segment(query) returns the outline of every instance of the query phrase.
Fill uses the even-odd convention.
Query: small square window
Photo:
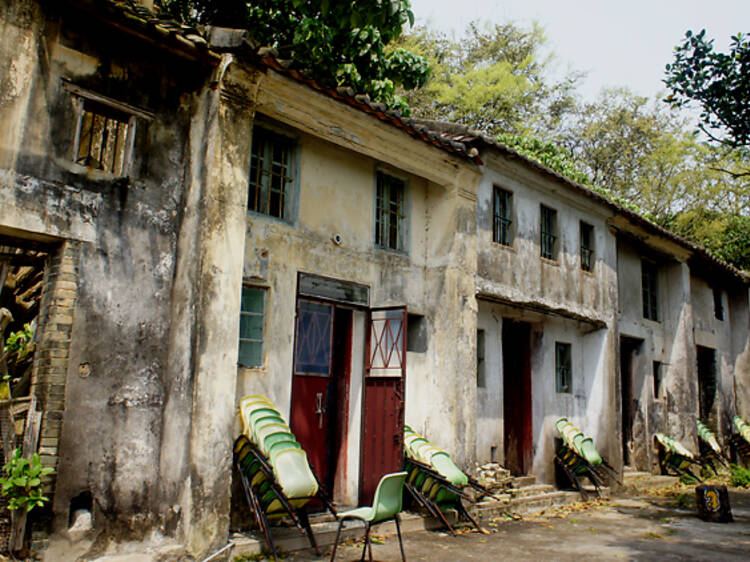
[[[405,250],[405,221],[406,217],[405,200],[405,182],[382,172],[377,172],[376,214],[375,227],[375,243],[377,247],[401,251]]]
[[[244,285],[242,289],[240,316],[239,354],[238,361],[240,365],[247,367],[262,367],[264,363],[263,355],[266,290],[262,288]]]
[[[580,221],[580,245],[581,267],[584,271],[592,271],[594,260],[594,227],[586,222]]]
[[[556,342],[555,346],[556,370],[556,391],[559,393],[572,393],[572,375],[571,371],[572,367],[571,352],[571,344]]]
[[[256,127],[253,132],[249,184],[248,209],[255,212],[284,220],[291,220],[292,210],[294,172],[293,165],[295,142],[290,138]]]
[[[540,241],[541,257],[552,260],[557,259],[557,228],[556,211],[541,204],[540,211],[540,233],[541,237]]]
[[[722,293],[721,289],[717,288],[713,288],[714,314],[716,319],[723,321],[724,319],[724,309],[723,302]]]
[[[508,246],[512,245],[512,220],[511,216],[512,208],[512,192],[494,186],[493,193],[493,241],[502,245]]]
[[[658,321],[658,269],[655,263],[645,259],[641,261],[642,273],[642,289],[643,311],[643,318]]]
[[[477,368],[476,372],[477,382],[477,386],[481,388],[486,388],[485,367],[485,331],[480,329],[481,330],[477,330]]]

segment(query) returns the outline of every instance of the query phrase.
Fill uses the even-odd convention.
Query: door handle
[[[325,410],[323,398],[323,392],[317,392],[315,399],[315,413],[318,417],[319,425],[319,429],[322,429],[323,423],[323,417]]]

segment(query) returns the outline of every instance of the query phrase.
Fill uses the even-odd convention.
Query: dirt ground
[[[464,527],[457,537],[441,532],[417,532],[406,535],[404,544],[407,560],[437,562],[457,560],[544,560],[577,561],[594,555],[598,560],[750,560],[750,490],[730,490],[730,502],[735,521],[727,524],[704,522],[697,517],[693,489],[685,486],[662,490],[652,490],[643,496],[612,499],[553,510],[543,515],[516,520],[500,519],[484,522],[490,535],[483,535]],[[374,544],[373,559],[380,561],[400,560],[397,536],[382,537],[375,535],[384,544]],[[359,560],[362,552],[361,544],[339,546],[336,559],[342,561]],[[297,561],[308,560],[321,561],[329,558],[299,553],[284,559]]]

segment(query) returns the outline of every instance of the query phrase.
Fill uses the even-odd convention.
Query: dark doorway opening
[[[623,464],[627,466],[631,465],[633,461],[633,423],[635,412],[635,408],[633,388],[633,379],[634,357],[638,355],[642,340],[623,336],[620,339],[620,375],[621,407],[622,445]]]
[[[526,475],[531,468],[532,456],[531,348],[530,341],[531,327],[529,323],[503,318],[502,327],[502,334],[504,433],[504,443],[505,465],[513,475]]]
[[[697,361],[699,392],[699,416],[701,420],[709,425],[709,427],[716,428],[716,414],[714,409],[717,385],[716,360],[716,355],[715,350],[707,347],[697,346]]]
[[[336,480],[343,473],[345,478],[345,451],[347,438],[352,330],[352,310],[329,303],[299,298],[298,303],[295,342],[295,353],[291,405],[291,429],[307,454],[312,467],[328,494],[335,494]]]

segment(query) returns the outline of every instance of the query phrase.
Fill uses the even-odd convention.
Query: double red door
[[[307,454],[313,468],[329,494],[333,494],[337,485],[346,477],[346,458],[352,340],[352,310],[334,304],[299,297],[297,306],[291,416],[291,428]],[[403,456],[404,382],[406,363],[406,311],[405,306],[368,310],[368,319],[363,392],[359,499],[362,504],[371,501],[381,475],[401,469]]]

